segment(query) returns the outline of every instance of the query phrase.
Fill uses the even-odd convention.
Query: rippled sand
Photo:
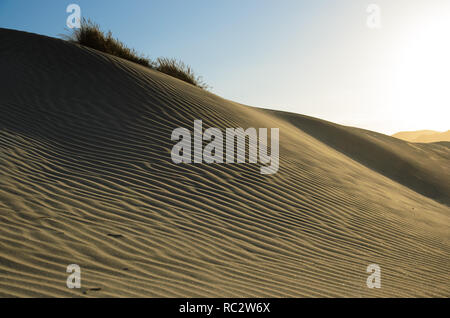
[[[373,132],[347,127],[304,116],[249,107],[222,98],[165,75],[117,58],[56,39],[0,28],[0,277],[0,296],[26,296],[237,297],[294,297],[349,296],[353,297],[450,296],[449,276],[450,236],[450,143],[414,144]],[[179,126],[191,129],[194,119],[202,119],[204,127],[280,128],[280,168],[276,175],[262,175],[256,164],[203,164],[177,165],[171,162],[171,131]],[[74,263],[81,266],[82,289],[66,288],[66,266]],[[381,265],[382,289],[368,289],[366,267],[373,263]]]

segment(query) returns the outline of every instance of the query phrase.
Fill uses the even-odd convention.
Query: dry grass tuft
[[[105,32],[101,30],[100,26],[89,19],[82,18],[81,23],[81,27],[77,29],[73,29],[72,34],[66,37],[69,41],[107,53],[136,63],[156,70],[206,90],[209,87],[202,81],[201,77],[195,75],[191,67],[180,61],[175,59],[160,57],[154,62],[149,58],[139,53],[134,49],[130,49],[121,41],[113,37],[111,31]]]

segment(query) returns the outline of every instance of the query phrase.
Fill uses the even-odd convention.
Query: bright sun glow
[[[411,123],[411,129],[420,129],[425,127],[443,131],[449,129],[450,107],[450,16],[430,19],[410,30],[405,38],[405,42],[401,43],[397,51],[397,58],[392,89],[392,107],[395,117],[404,118],[405,122]]]

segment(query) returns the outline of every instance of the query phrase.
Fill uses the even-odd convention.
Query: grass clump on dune
[[[69,40],[76,43],[125,59],[151,68],[152,63],[150,59],[138,54],[134,49],[131,49],[117,39],[113,38],[112,34],[110,31],[106,33],[101,30],[98,24],[94,23],[90,20],[82,18],[80,28],[73,29],[71,36],[69,36]]]
[[[161,72],[184,81],[193,85],[206,89],[208,86],[202,81],[201,77],[195,75],[193,71],[190,66],[185,64],[181,61],[175,59],[163,58],[159,57],[161,58],[157,58],[155,65],[155,69]]]
[[[72,34],[67,37],[69,41],[107,53],[136,63],[161,72],[201,88],[205,89],[209,87],[201,80],[201,77],[195,75],[191,67],[178,60],[160,57],[154,62],[149,58],[140,54],[133,49],[128,48],[123,42],[113,37],[111,31],[105,32],[101,30],[100,26],[89,19],[82,18],[79,29],[73,29]]]

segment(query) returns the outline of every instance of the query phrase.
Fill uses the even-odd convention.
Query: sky
[[[21,30],[56,37],[69,33],[66,8],[73,3],[81,6],[81,17],[90,18],[127,45],[152,58],[161,56],[177,58],[188,64],[211,86],[211,91],[223,97],[243,104],[304,114],[343,124],[390,134],[400,131],[427,129],[446,131],[450,126],[450,0],[339,0],[310,0],[146,0],[115,1],[91,0],[49,1],[0,0],[0,27]]]

